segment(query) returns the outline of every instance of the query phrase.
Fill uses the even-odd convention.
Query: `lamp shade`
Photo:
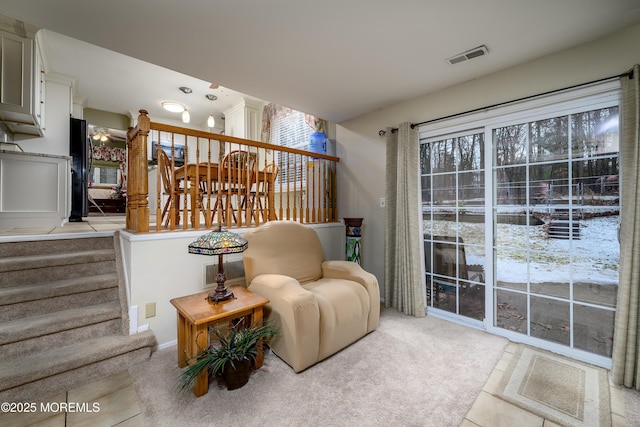
[[[207,255],[219,255],[235,253],[240,253],[247,249],[248,243],[241,235],[219,229],[210,232],[201,236],[188,246],[189,253]]]

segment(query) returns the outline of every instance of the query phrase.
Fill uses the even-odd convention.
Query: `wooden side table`
[[[240,286],[233,286],[229,288],[234,294],[235,299],[224,301],[214,304],[206,299],[209,291],[177,298],[170,300],[177,310],[178,360],[178,366],[182,368],[186,366],[189,359],[193,358],[201,351],[208,347],[208,327],[214,324],[246,316],[250,316],[250,324],[262,322],[263,316],[263,308],[269,300]],[[195,396],[202,396],[208,392],[208,374],[204,372],[197,377],[194,387]],[[263,365],[262,343],[259,343],[255,366],[256,370]]]

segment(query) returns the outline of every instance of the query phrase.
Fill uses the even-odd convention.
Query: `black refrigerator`
[[[72,156],[72,168],[71,173],[72,177],[71,200],[71,212],[69,222],[81,222],[83,217],[88,217],[88,176],[90,172],[89,167],[90,143],[86,121],[80,119],[70,118],[70,156]]]

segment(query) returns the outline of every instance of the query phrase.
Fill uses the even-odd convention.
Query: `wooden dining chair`
[[[198,196],[197,200],[199,212],[203,214],[205,218],[205,222],[209,217],[213,222],[213,218],[215,215],[215,209],[211,210],[211,199],[217,199],[217,169],[214,164],[207,173],[208,166],[208,162],[198,164],[198,173],[200,178],[198,182]],[[207,223],[207,227],[211,226]]]
[[[236,224],[242,223],[242,210],[248,207],[248,198],[256,178],[257,154],[244,150],[234,150],[225,155],[222,161],[221,166],[219,189],[218,196],[212,212],[212,217],[215,216],[220,207],[222,215],[221,221],[229,224],[230,215]],[[248,211],[244,219],[250,218],[250,214]],[[232,204],[235,198],[237,205]]]
[[[175,201],[175,221],[176,225],[180,223],[179,216],[180,198],[180,194],[177,190],[173,177],[172,165],[169,158],[164,150],[159,150],[158,161],[158,173],[160,174],[163,188],[163,195],[167,198],[163,208],[160,220],[160,224],[164,222],[165,227],[169,226],[171,216],[169,211],[172,201]]]
[[[250,194],[250,208],[252,215],[252,219],[259,223],[257,215],[259,211],[263,223],[268,220],[268,211],[269,207],[267,201],[267,195],[269,182],[270,180],[272,186],[277,177],[279,171],[277,163],[273,162],[266,165],[262,170],[262,179],[257,179],[255,183],[255,190],[252,190]]]

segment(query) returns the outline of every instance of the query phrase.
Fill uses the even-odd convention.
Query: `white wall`
[[[148,327],[155,333],[158,344],[162,347],[175,343],[177,336],[177,311],[170,302],[171,299],[212,289],[204,289],[204,266],[217,263],[217,257],[188,254],[188,245],[207,231],[203,230],[195,232],[155,233],[134,235],[126,232],[121,232],[126,275],[128,283],[129,305],[138,307],[138,317],[132,320],[138,330]],[[345,259],[345,229],[343,224],[333,224],[312,225],[317,232],[324,250],[325,260]],[[145,319],[145,306],[149,303],[156,303],[156,316]],[[224,257],[225,262],[242,261],[242,254],[233,254]],[[247,229],[232,230],[242,235]]]
[[[636,63],[640,63],[640,26],[635,26],[600,39],[540,59],[392,106],[340,124],[337,128],[337,156],[341,158],[338,176],[338,204],[340,217],[360,216],[365,218],[362,242],[363,267],[376,275],[381,285],[381,292],[384,296],[384,224],[385,210],[379,207],[379,198],[384,196],[385,152],[385,138],[378,135],[378,131],[406,121],[416,123],[566,87],[620,74],[629,70]],[[458,66],[473,66],[472,60]],[[490,56],[478,60],[490,60]]]

